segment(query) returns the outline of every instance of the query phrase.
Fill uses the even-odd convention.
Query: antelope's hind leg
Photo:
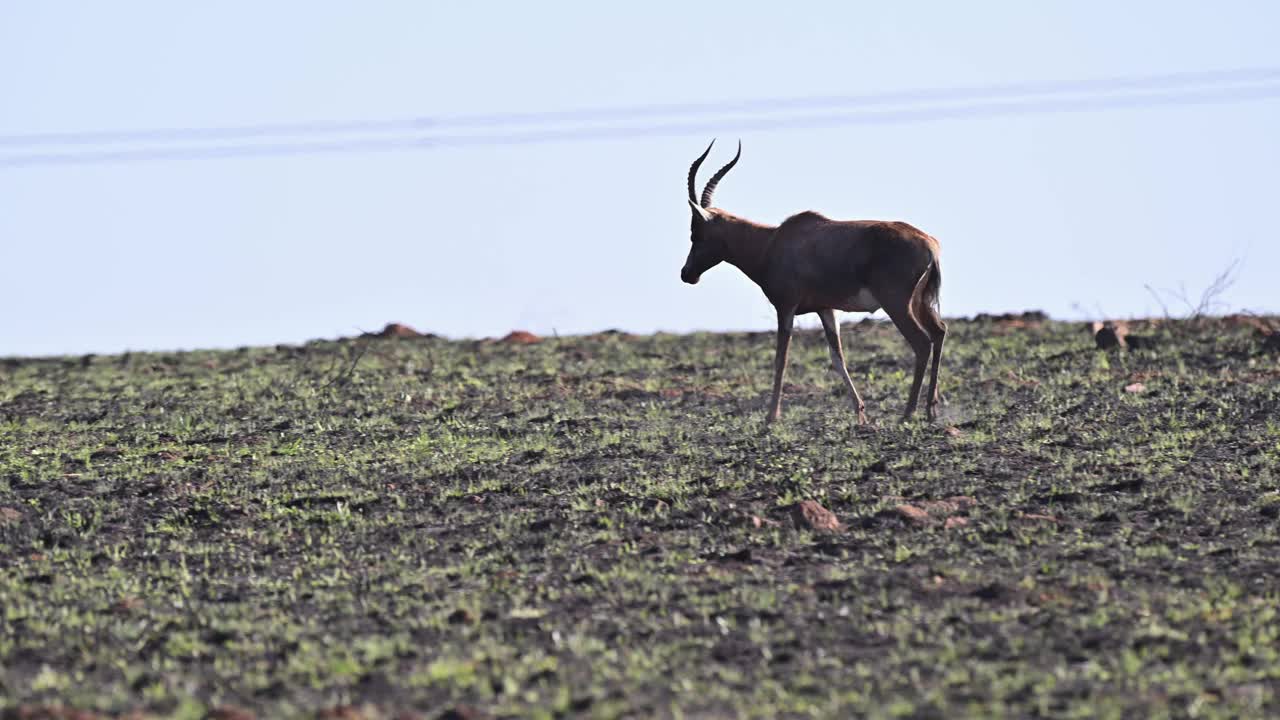
[[[908,420],[918,407],[919,396],[930,357],[930,352],[933,344],[928,333],[918,322],[908,308],[909,296],[892,303],[886,301],[882,306],[915,354],[915,362],[913,380],[909,395],[908,402],[903,415],[903,421]]]
[[[857,412],[858,423],[864,425],[868,423],[865,411],[865,404],[857,390],[848,372],[842,348],[839,332],[839,324],[834,310],[826,309],[818,312],[823,325],[825,335],[829,350],[834,371],[843,381],[851,394],[853,403]]]
[[[936,419],[936,406],[942,398],[938,385],[939,370],[947,328],[946,324],[932,306],[925,306],[921,314],[922,324],[932,343],[932,364],[930,378],[930,384],[926,403],[927,417],[931,420]]]

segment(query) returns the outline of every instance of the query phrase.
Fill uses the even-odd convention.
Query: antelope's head
[[[714,144],[714,139],[706,150],[691,165],[688,176],[688,201],[692,211],[691,230],[691,248],[681,272],[681,279],[688,284],[696,284],[703,273],[724,260],[727,255],[724,240],[716,230],[721,221],[715,209],[710,206],[712,197],[718,183],[739,160],[741,152],[741,142],[734,158],[713,175],[703,190],[700,201],[695,194],[696,174]]]

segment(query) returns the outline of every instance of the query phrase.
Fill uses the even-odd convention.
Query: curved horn
[[[741,141],[739,140],[737,153],[732,160],[716,172],[708,182],[703,191],[701,201],[701,206],[705,208],[710,206],[710,202],[714,192],[720,180],[735,166],[739,159],[741,154]]]
[[[697,204],[697,199],[695,186],[696,182],[696,175],[699,168],[710,152],[715,140],[713,139],[706,149],[691,165],[688,176],[688,183],[689,199],[691,203]]]

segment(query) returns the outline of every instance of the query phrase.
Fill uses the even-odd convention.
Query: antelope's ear
[[[712,219],[711,213],[706,209],[695,203],[691,200],[687,200],[690,206],[696,215],[700,217],[704,221],[708,221]]]

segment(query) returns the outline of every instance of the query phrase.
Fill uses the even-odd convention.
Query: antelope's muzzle
[[[700,278],[700,274],[693,271],[687,266],[682,268],[680,276],[682,281],[688,284],[696,284]]]

